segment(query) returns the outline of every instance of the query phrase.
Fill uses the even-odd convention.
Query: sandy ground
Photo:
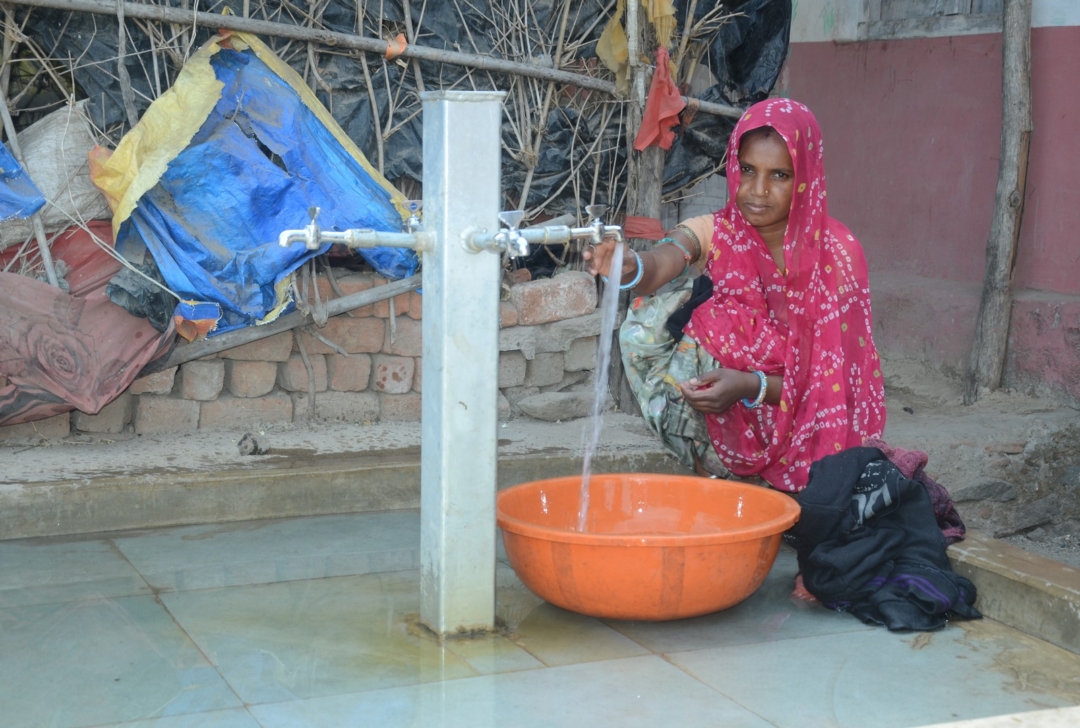
[[[1000,391],[983,395],[975,405],[963,406],[961,383],[912,361],[885,361],[888,418],[885,439],[895,446],[926,451],[931,456],[926,470],[951,491],[980,480],[1004,478],[1022,488],[1039,488],[1038,473],[1080,465],[1077,451],[1047,444],[1061,440],[1061,432],[1080,421],[1075,407],[1035,391]],[[128,433],[103,437],[82,435],[59,441],[42,441],[0,446],[0,485],[33,482],[75,480],[105,475],[251,468],[269,460],[297,455],[308,457],[362,451],[419,448],[421,435],[419,423],[304,423],[271,426],[252,433],[271,450],[267,456],[243,456],[237,446],[244,430],[141,437]],[[549,423],[526,419],[513,419],[499,424],[500,455],[581,448],[584,421]],[[1080,526],[1073,521],[1035,529],[1007,539],[1018,545],[1080,569]],[[656,441],[638,417],[610,411],[605,417],[601,448],[610,452],[635,452],[656,447]],[[994,449],[1023,451],[1003,456]],[[1026,493],[1028,501],[1040,494]]]

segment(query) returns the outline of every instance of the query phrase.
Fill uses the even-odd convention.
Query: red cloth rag
[[[634,142],[634,150],[641,151],[654,143],[664,150],[670,149],[674,139],[673,127],[679,124],[679,113],[685,108],[686,103],[671,77],[668,50],[661,46],[657,51],[656,71],[653,76],[640,128]]]

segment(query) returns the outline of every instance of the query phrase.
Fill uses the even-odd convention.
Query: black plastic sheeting
[[[792,0],[726,0],[725,10],[740,14],[721,26],[703,59],[718,81],[699,98],[742,107],[769,96],[787,52]],[[89,114],[104,129],[126,121],[116,69],[118,24],[115,17],[34,8],[27,31],[53,59],[75,58],[74,78],[89,102]],[[598,163],[586,152],[598,133],[600,118],[581,118],[575,108],[559,107],[550,111],[526,206],[533,207],[546,202],[545,209],[552,215],[578,211],[579,198],[588,199],[590,190],[577,190],[568,180],[574,170],[587,181],[597,169],[605,176],[615,160],[605,158]],[[413,28],[420,28],[423,46],[489,55],[496,42],[483,34],[496,7],[521,6],[513,0],[470,0],[466,2],[411,3]],[[379,155],[371,96],[358,58],[320,53],[320,75],[333,94],[318,89],[319,98],[374,165]],[[700,113],[679,133],[664,166],[664,192],[675,191],[720,165],[735,119]],[[384,114],[393,102],[397,124],[419,108],[411,63],[383,63],[369,55],[375,106]],[[417,112],[384,141],[382,152],[383,174],[390,180],[406,178],[422,182],[422,120]],[[140,115],[150,103],[153,72],[149,40],[134,21],[128,19],[128,69]],[[605,0],[581,0],[572,6],[566,37],[574,38],[588,31],[588,42],[576,51],[579,59],[595,57],[595,43],[604,27]],[[490,89],[489,74],[428,61],[419,63],[426,88]],[[357,4],[348,0],[330,0],[321,17],[328,29],[355,34],[357,27]],[[502,169],[506,203],[521,207],[520,193],[526,176],[526,165],[504,153]],[[535,27],[554,29],[562,18],[560,0],[531,0],[529,22]],[[374,27],[373,14],[381,13],[383,26],[403,22],[402,7],[390,0],[369,7],[365,28]],[[610,123],[597,147],[624,158],[627,146],[615,123]],[[239,16],[243,0],[227,0],[206,6],[207,11],[220,12],[227,5]],[[694,15],[699,18],[719,4],[717,0],[699,0]],[[676,0],[678,27],[682,28],[690,1]],[[503,132],[511,149],[519,146],[508,119]],[[194,48],[213,35],[209,29],[197,30]],[[507,89],[512,77],[493,75],[495,87]],[[621,197],[621,185],[610,191],[613,203]],[[295,67],[303,75],[302,57]],[[302,1],[292,8],[308,9]],[[520,55],[509,60],[528,62]],[[508,105],[507,115],[517,112]],[[279,21],[289,22],[284,12]]]
[[[703,59],[718,82],[699,96],[701,100],[745,108],[770,96],[788,51],[792,0],[726,0],[725,10],[740,14],[723,23]],[[737,120],[732,118],[698,113],[687,127],[681,130],[666,158],[663,176],[664,192],[674,192],[717,167],[724,157],[728,140]],[[684,26],[687,3],[676,3],[679,28]],[[694,18],[699,20],[715,3],[699,3]]]

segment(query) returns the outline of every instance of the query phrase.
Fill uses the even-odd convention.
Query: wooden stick
[[[204,12],[191,12],[174,8],[128,2],[123,4],[125,17],[186,25],[233,30],[268,36],[278,37],[385,55],[389,45],[387,41],[350,34],[287,24]],[[412,58],[553,81],[616,96],[615,83],[599,78],[481,55],[429,48],[410,44],[401,55],[405,58]],[[99,0],[8,0],[10,4],[116,16],[116,4]],[[740,119],[743,110],[722,104],[700,101],[699,112]]]
[[[36,211],[31,218],[34,234],[48,282],[53,286],[60,287],[60,283],[45,233],[40,211]],[[8,105],[6,94],[0,95],[0,117],[9,142],[12,154],[23,168],[25,174],[29,176]],[[3,68],[0,73],[3,77],[2,85],[6,87],[10,77],[11,59],[14,43],[9,32],[13,26],[14,20],[13,12],[5,7],[6,26],[4,35]]]
[[[118,23],[118,45],[117,74],[118,80],[121,90],[122,101],[130,128],[134,128],[138,122],[138,115],[134,103],[134,94],[126,64],[126,27],[124,7],[125,3],[121,0],[115,0],[115,12]]]
[[[1033,129],[1031,91],[1031,0],[1005,0],[1003,10],[1003,100],[1001,147],[993,222],[987,246],[985,275],[964,397],[965,405],[977,401],[981,388],[997,389],[1001,382],[1009,333],[1013,293],[1013,273],[1024,208],[1030,137]]]
[[[250,326],[203,340],[177,346],[170,356],[150,363],[140,372],[142,376],[173,367],[181,364],[312,323],[313,317],[299,312],[293,312],[265,325]],[[327,316],[331,317],[420,288],[422,275],[416,275],[330,301],[325,306]]]

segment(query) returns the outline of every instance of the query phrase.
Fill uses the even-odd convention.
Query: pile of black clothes
[[[795,546],[805,587],[827,607],[852,613],[866,623],[883,625],[892,630],[934,630],[943,627],[949,618],[980,619],[981,615],[973,606],[977,590],[969,580],[953,572],[946,551],[946,532],[957,541],[964,529],[948,497],[941,501],[942,488],[927,477],[920,467],[910,478],[877,447],[856,447],[822,459],[812,464],[808,486],[798,497],[802,511],[798,524],[788,533],[788,541]]]

